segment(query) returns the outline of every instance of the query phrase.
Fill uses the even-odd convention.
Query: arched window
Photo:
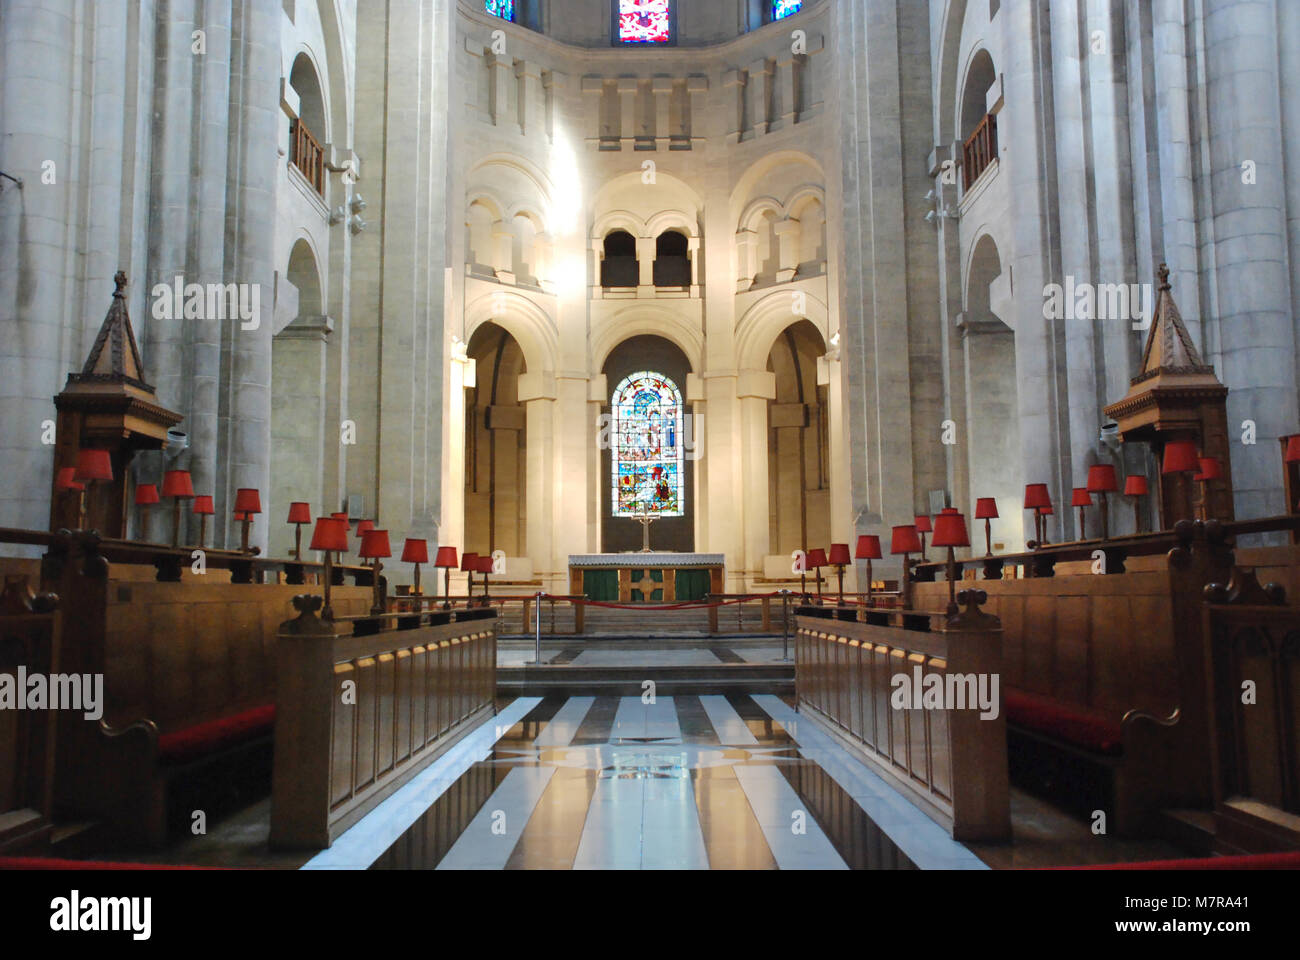
[[[772,21],[778,21],[799,12],[802,7],[802,0],[775,0],[772,4]]]
[[[604,242],[604,257],[601,264],[601,284],[603,288],[620,287],[637,287],[640,282],[636,239],[626,231],[616,230],[607,235]]]
[[[669,230],[660,235],[656,242],[656,258],[654,266],[654,283],[656,287],[685,287],[691,285],[691,267],[688,252],[688,241],[684,235],[674,230]]]
[[[513,22],[515,18],[515,5],[514,0],[485,0],[485,8],[488,13]]]
[[[617,0],[614,8],[616,16],[615,31],[616,43],[627,43],[672,44],[675,40],[674,0]]]
[[[611,471],[613,516],[634,517],[645,515],[679,517],[684,515],[684,454],[681,440],[683,413],[682,396],[674,381],[656,372],[645,371],[630,375],[619,384],[612,397],[612,432],[614,452]]]

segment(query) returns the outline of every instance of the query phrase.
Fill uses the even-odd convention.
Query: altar
[[[569,557],[570,595],[583,595],[595,601],[627,603],[673,603],[699,600],[710,594],[722,594],[724,587],[725,557],[721,554],[658,552],[573,555]]]

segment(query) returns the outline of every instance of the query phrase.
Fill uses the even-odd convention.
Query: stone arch
[[[558,329],[554,319],[540,306],[528,297],[507,288],[499,288],[488,292],[467,303],[465,309],[465,338],[468,343],[482,324],[492,322],[508,331],[519,344],[529,371],[535,373],[555,370],[558,351]]]
[[[775,292],[765,296],[747,310],[736,326],[736,353],[739,369],[766,369],[767,358],[775,341],[790,324],[804,318],[816,328],[824,343],[829,343],[831,335],[829,329],[829,310],[824,302],[806,292],[795,289]],[[795,294],[802,294],[804,310],[801,314],[793,311]]]
[[[808,319],[789,320],[771,344],[763,369],[771,375],[773,393],[767,402],[767,505],[769,550],[781,556],[829,543],[832,531],[830,501],[830,449],[831,435],[828,396],[829,387],[818,380],[819,359],[826,354],[827,345],[819,330]]]
[[[299,119],[322,145],[329,143],[332,135],[332,120],[329,109],[329,93],[326,84],[321,81],[322,74],[315,55],[306,44],[301,44],[289,70],[289,84],[299,97]]]
[[[970,516],[979,497],[994,497],[1001,518],[992,522],[993,538],[1010,548],[1020,548],[1025,537],[1020,498],[1024,482],[1021,451],[1016,345],[1016,335],[1008,319],[995,314],[1004,261],[992,232],[982,231],[972,245],[964,271],[965,305],[961,327],[967,401],[966,436],[982,438],[979,443],[966,443],[971,501],[967,506]],[[998,424],[998,430],[989,431],[990,423]]]
[[[465,414],[464,550],[486,555],[502,549],[510,557],[526,556],[527,494],[527,418],[519,397],[519,382],[528,367],[520,344],[503,326],[489,320],[476,328],[466,347],[467,356],[476,362],[477,373],[474,387],[467,391]]]
[[[964,143],[987,114],[987,94],[996,82],[997,74],[992,56],[983,44],[977,44],[972,50],[963,73],[960,95],[957,99],[956,129],[955,134],[957,142]]]
[[[296,289],[296,303],[292,316],[281,310],[276,310],[274,334],[278,334],[285,327],[301,318],[313,318],[322,316],[327,312],[325,308],[325,281],[317,250],[311,236],[305,232],[301,232],[291,247],[285,261],[285,266],[282,276]]]
[[[666,307],[644,302],[636,302],[617,312],[591,335],[592,369],[596,371],[603,369],[611,353],[626,340],[639,335],[657,335],[672,342],[685,356],[692,372],[698,373],[703,365],[704,337],[697,327],[687,322],[676,312]]]

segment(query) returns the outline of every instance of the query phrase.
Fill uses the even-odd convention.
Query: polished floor
[[[501,712],[305,865],[307,869],[912,869],[919,868],[985,869],[983,862],[920,812],[821,730],[776,696],[731,694],[725,696],[625,697],[523,697],[502,703]]]

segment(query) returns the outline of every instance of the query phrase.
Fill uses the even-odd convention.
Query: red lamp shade
[[[1284,459],[1286,463],[1300,462],[1300,434],[1288,436]]]
[[[916,516],[914,519],[914,525],[918,533],[931,533],[933,528],[929,516]]]
[[[1119,489],[1114,466],[1109,464],[1099,464],[1089,467],[1086,489],[1089,493],[1104,493],[1115,492]]]
[[[365,532],[363,536],[359,552],[360,557],[366,559],[387,558],[392,556],[391,548],[388,535],[388,531],[372,529]]]
[[[954,508],[947,508],[935,517],[933,535],[930,543],[936,547],[969,547],[969,541],[965,517]]]
[[[62,491],[66,490],[79,491],[84,489],[84,485],[76,481],[75,477],[76,469],[73,467],[65,467],[59,469],[56,476],[56,489]]]
[[[976,504],[975,519],[999,519],[999,514],[995,498],[978,498]]]
[[[462,556],[461,563],[461,572],[476,572],[477,568],[476,563],[478,556],[477,552],[467,552]]]
[[[260,495],[258,489],[248,488],[240,488],[237,492],[234,509],[245,514],[247,519],[251,519],[253,515],[261,513]]]
[[[891,547],[891,555],[908,554],[921,552],[921,545],[918,531],[913,524],[895,526],[892,528]]]
[[[290,506],[288,517],[286,522],[292,524],[304,524],[311,523],[312,519],[309,504],[304,502],[293,502]]]
[[[374,522],[370,520],[362,520],[357,523],[356,532],[357,537],[364,539],[365,535],[375,529]]]
[[[344,521],[346,524],[350,519],[347,512],[336,512],[331,514],[331,518]]]
[[[456,548],[451,546],[439,546],[437,552],[435,562],[435,566],[439,568],[450,569],[454,569],[459,566],[459,562]]]
[[[165,497],[190,499],[195,496],[190,472],[186,470],[169,470],[164,473],[161,495]]]
[[[476,572],[484,574],[492,574],[494,567],[494,559],[490,556],[478,556],[476,559]]]
[[[1124,496],[1143,496],[1148,494],[1148,487],[1147,478],[1143,475],[1129,475],[1126,479],[1124,491]]]
[[[213,497],[209,495],[201,495],[195,497],[192,507],[192,513],[196,515],[201,515],[210,516],[215,514]]]
[[[862,535],[858,538],[856,550],[856,558],[870,560],[881,559],[882,555],[879,535]]]
[[[1047,485],[1043,483],[1032,483],[1025,486],[1024,509],[1041,509],[1046,507],[1051,508],[1051,500]]]
[[[1092,500],[1088,488],[1074,488],[1073,493],[1071,507],[1085,507],[1092,506]]]
[[[1199,472],[1193,479],[1203,482],[1220,479],[1222,475],[1221,462],[1216,458],[1198,458],[1200,468]]]
[[[1168,474],[1182,472],[1194,472],[1199,470],[1199,460],[1196,445],[1190,442],[1177,441],[1168,443],[1165,447],[1163,461],[1162,474]]]
[[[312,538],[309,548],[314,551],[330,551],[339,552],[348,550],[348,527],[345,521],[334,517],[323,517],[316,520]]]
[[[136,487],[135,496],[135,504],[139,506],[157,505],[160,501],[158,490],[155,484],[141,484]]]
[[[428,563],[428,547],[427,540],[422,539],[406,538],[401,558],[402,562],[423,564]]]
[[[233,520],[236,522],[242,522],[248,518],[244,512],[238,511],[233,511]]]
[[[851,559],[848,546],[847,544],[832,544],[829,553],[829,563],[832,565],[847,565],[851,563]]]
[[[113,473],[110,455],[106,449],[79,449],[77,464],[74,476],[77,481],[113,481]]]
[[[825,550],[817,548],[812,550],[808,551],[806,565],[807,569],[817,569],[828,565],[828,561]]]
[[[1039,514],[1043,516],[1050,516],[1054,515],[1054,508],[1050,504],[1046,506],[1038,509]]]

